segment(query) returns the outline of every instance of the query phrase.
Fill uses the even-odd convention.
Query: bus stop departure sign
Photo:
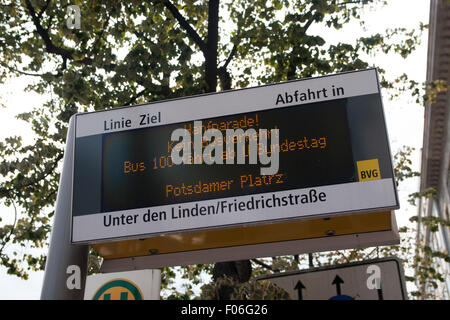
[[[366,212],[387,211],[399,208],[376,68],[359,71],[211,94],[201,95],[97,112],[76,114],[73,119],[75,126],[72,201],[72,243],[95,243],[113,240],[148,237],[166,234],[250,225]],[[180,128],[185,135],[174,141],[173,133]],[[173,153],[183,155],[184,162],[177,164]],[[206,136],[213,128],[216,134],[213,138]],[[270,167],[272,172],[264,174],[261,169]],[[209,162],[205,155],[208,150],[210,159],[222,160]],[[231,143],[229,132],[236,134]]]

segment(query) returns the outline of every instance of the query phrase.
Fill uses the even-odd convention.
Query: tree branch
[[[108,15],[103,24],[102,23],[102,27],[101,31],[96,35],[98,36],[93,45],[93,50],[92,52],[94,56],[98,53],[98,49],[97,47],[100,42],[101,38],[102,39],[104,32],[106,28],[109,23],[110,17],[109,13]]]
[[[144,89],[140,91],[135,95],[126,103],[122,106],[129,106],[133,104],[136,100],[136,99],[145,94],[148,90],[148,88],[144,88]]]
[[[37,14],[38,19],[40,19],[45,11],[46,11],[51,1],[52,0],[47,0],[47,1],[43,8],[41,8],[41,9],[38,15]]]
[[[182,28],[186,31],[190,39],[193,40],[203,53],[206,57],[207,53],[207,46],[205,43],[198,34],[181,14],[177,8],[169,1],[164,1],[164,5],[171,13],[174,17],[180,24]]]
[[[208,3],[208,25],[207,48],[207,52],[205,56],[205,79],[208,86],[208,92],[215,92],[217,88],[217,80],[218,72],[217,67],[218,45],[218,32],[219,10],[219,0],[210,0]]]
[[[11,192],[15,189],[17,190],[25,188],[35,184],[44,179],[55,170],[58,165],[59,161],[63,158],[65,152],[61,152],[53,161],[49,167],[38,175],[36,178],[28,178],[31,180],[18,187],[17,187],[12,190],[7,188],[1,187],[0,190],[0,197],[9,196],[10,198]]]
[[[259,260],[255,259],[253,259],[249,260],[269,270],[273,272],[278,272],[281,270],[277,269],[274,269],[269,265]]]
[[[11,200],[15,213],[14,221],[11,227],[11,229],[9,233],[6,237],[5,240],[0,248],[0,256],[3,255],[3,251],[6,245],[10,240],[15,230],[17,221],[17,209],[13,200]]]
[[[223,90],[230,90],[231,88],[231,78],[230,74],[227,70],[227,68],[229,64],[233,58],[237,50],[237,43],[234,43],[232,50],[229,55],[227,59],[223,65],[217,69],[217,71],[220,81],[222,89]]]
[[[350,263],[350,260],[339,250],[335,251],[335,252],[345,259],[347,263]]]
[[[25,0],[25,3],[37,32],[41,37],[44,42],[47,53],[52,53],[61,56],[63,59],[63,61],[69,59],[80,63],[89,65],[92,64],[93,60],[92,58],[85,58],[81,60],[75,60],[73,54],[73,50],[71,50],[57,46],[53,43],[48,32],[48,29],[44,29],[41,23],[40,18],[40,14],[37,15],[35,10],[30,1],[31,0]]]
[[[44,42],[47,52],[56,54],[64,58],[69,59],[73,59],[72,51],[57,46],[53,44],[47,31],[43,27],[38,16],[36,13],[34,8],[29,0],[25,0],[26,6],[31,16],[33,23],[36,27],[36,31],[41,37]]]
[[[0,61],[0,65],[8,69],[13,72],[16,72],[22,75],[30,76],[41,77],[45,75],[46,74],[31,73],[24,71],[18,69],[10,66],[5,63],[1,62]]]
[[[127,103],[123,104],[123,106],[129,106],[135,103],[137,99],[138,98],[144,95],[149,93],[152,94],[157,94],[162,95],[166,97],[168,97],[171,92],[169,87],[170,86],[162,84],[160,90],[151,92],[149,88],[145,88],[140,91],[133,96]],[[170,73],[167,77],[165,74],[164,78],[168,78],[170,77]]]
[[[225,62],[220,68],[222,68],[226,69],[229,64],[233,58],[237,51],[237,43],[234,43],[232,50],[227,58]]]
[[[373,0],[357,0],[355,1],[348,1],[337,4],[337,5],[341,6],[349,4],[358,4],[362,3],[363,4],[367,4]]]
[[[303,34],[306,34],[306,32],[311,25],[314,21],[316,17],[317,13],[315,13],[305,24],[303,27]]]

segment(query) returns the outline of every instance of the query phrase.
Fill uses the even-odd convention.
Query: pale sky
[[[422,145],[423,131],[423,107],[414,103],[413,99],[406,96],[391,102],[385,93],[383,100],[392,153],[394,153],[403,145],[415,147],[416,151],[413,158],[415,170],[419,170],[420,162],[420,149]],[[7,106],[3,110],[0,106],[0,140],[12,135],[23,135],[25,142],[32,142],[32,131],[25,123],[14,118],[15,114],[31,110],[32,107],[42,105],[46,98],[37,94],[23,91],[27,82],[34,80],[30,77],[23,77],[11,80],[0,86],[0,102]],[[375,11],[367,10],[364,16],[369,33],[382,32],[387,28],[392,28],[402,26],[409,28],[417,27],[420,21],[428,24],[429,14],[429,0],[391,0],[389,6],[383,9]],[[415,53],[406,60],[396,57],[378,56],[372,60],[383,67],[393,76],[398,76],[405,72],[413,79],[420,82],[425,81],[426,69],[427,39],[428,35],[427,30],[423,36],[422,44]],[[33,272],[27,281],[21,280],[14,276],[6,275],[5,268],[0,266],[0,299],[39,299],[43,276],[43,272]],[[401,200],[401,209],[397,211],[397,222],[400,227],[409,224],[408,220],[410,216],[417,214],[417,208],[409,206],[406,200],[408,194],[417,191],[418,179],[413,179],[400,185],[399,192]],[[337,32],[329,32],[325,35],[326,41],[351,41],[355,36],[351,26]],[[0,215],[6,223],[13,214],[12,209],[0,206]]]

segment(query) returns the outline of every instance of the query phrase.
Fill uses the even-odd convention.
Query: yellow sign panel
[[[97,291],[91,300],[142,300],[142,294],[138,286],[132,282],[126,279],[114,279],[102,285]]]
[[[98,244],[94,244],[93,248],[105,259],[111,259],[161,254],[182,252],[218,248],[296,240],[321,238],[344,235],[391,230],[391,212],[370,213],[335,217],[331,218],[288,222],[236,228],[189,233],[175,234],[138,240],[130,240]]]
[[[358,161],[357,160],[357,165],[358,171],[359,181],[365,181],[376,180],[381,179],[381,174],[380,172],[378,159],[370,159],[372,160]]]

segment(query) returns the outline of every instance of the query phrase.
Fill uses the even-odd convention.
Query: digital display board
[[[376,71],[370,70],[296,81],[227,92],[166,101],[139,106],[76,115],[76,127],[72,214],[72,242],[92,242],[122,238],[139,237],[246,224],[263,223],[313,216],[391,209],[398,205]],[[195,143],[199,142],[202,153],[211,143],[201,136],[211,128],[225,137],[211,155],[219,151],[224,163],[209,164],[195,160]],[[173,131],[181,128],[190,137],[188,148],[191,153],[188,162],[176,164],[173,155],[179,141],[172,139]],[[244,137],[242,148],[244,163],[238,163],[238,150],[228,151],[225,146],[227,130],[256,133]],[[263,152],[277,162],[276,173],[263,175],[260,170],[268,163],[251,163],[253,141],[259,156]],[[263,129],[267,130],[267,145],[259,145],[261,136]],[[237,137],[232,144],[238,148]],[[196,127],[196,121],[201,121],[201,127]],[[277,128],[277,140],[273,135]]]
[[[340,101],[308,106],[304,108],[290,107],[282,112],[275,110],[204,120],[205,124],[213,124],[218,127],[222,123],[235,124],[236,128],[258,127],[280,129],[279,143],[275,146],[279,149],[279,171],[272,175],[260,175],[260,164],[237,164],[233,165],[221,164],[189,164],[175,165],[172,160],[171,153],[176,143],[171,141],[171,133],[180,126],[192,130],[193,122],[112,133],[103,135],[102,148],[102,212],[106,212],[210,199],[308,187],[356,181],[345,107],[345,99]],[[246,159],[250,150],[246,147]],[[330,116],[323,117],[324,113]]]

